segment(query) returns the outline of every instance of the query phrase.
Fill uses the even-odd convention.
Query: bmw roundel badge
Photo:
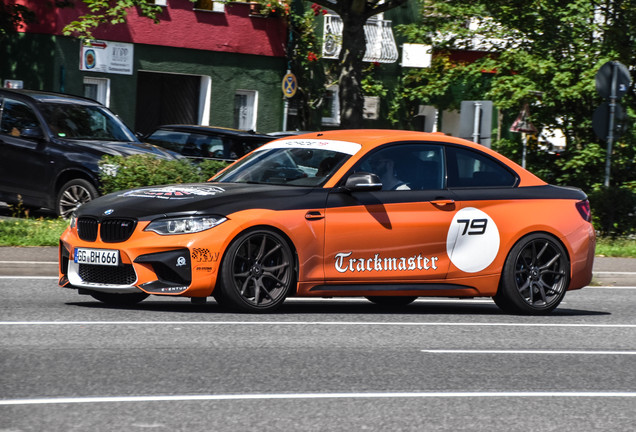
[[[104,211],[104,215],[110,215],[114,213],[114,209],[108,209]]]

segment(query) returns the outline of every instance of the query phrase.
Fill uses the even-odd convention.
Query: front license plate
[[[74,262],[80,264],[115,266],[119,265],[119,251],[117,250],[96,249],[80,248],[75,248],[74,255]]]

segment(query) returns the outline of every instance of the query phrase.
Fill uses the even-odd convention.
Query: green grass
[[[0,246],[57,246],[59,238],[68,225],[68,221],[62,219],[50,218],[0,218]],[[599,238],[597,241],[596,256],[617,257],[632,257],[636,258],[636,238]]]
[[[636,239],[632,238],[618,238],[614,239],[610,238],[599,238],[597,241],[596,252],[596,256],[616,257],[636,257]]]
[[[63,219],[39,218],[29,218],[25,219],[15,218],[2,218],[0,221],[0,246],[57,246],[59,243],[59,237],[68,225],[68,221]]]

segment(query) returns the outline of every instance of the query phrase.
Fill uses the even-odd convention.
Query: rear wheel
[[[378,305],[388,307],[394,307],[405,306],[411,303],[418,298],[415,296],[367,296],[366,298],[370,301]]]
[[[271,312],[281,305],[292,288],[295,282],[295,262],[291,248],[283,236],[272,230],[266,229],[259,229],[246,232],[238,236],[229,247],[226,253],[221,266],[221,280],[215,291],[214,295],[219,304],[245,312]]]
[[[98,192],[94,185],[88,181],[83,179],[73,179],[64,184],[58,193],[56,201],[56,211],[59,216],[66,219],[70,218],[76,209],[83,204],[90,201],[98,196]]]
[[[495,302],[504,312],[536,315],[549,313],[557,307],[562,300],[569,284],[570,278],[570,263],[565,249],[556,239],[546,234],[536,233],[523,238],[511,249],[504,266],[498,291],[494,298]]]
[[[125,306],[137,304],[147,298],[150,294],[142,293],[112,293],[96,292],[92,292],[90,295],[94,298],[106,304],[116,306]]]

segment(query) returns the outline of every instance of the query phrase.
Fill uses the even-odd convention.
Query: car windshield
[[[267,144],[236,163],[212,179],[213,182],[240,183],[278,184],[297,186],[319,186],[324,184],[341,165],[361,148],[358,144],[342,142],[324,142],[317,140],[284,140]]]
[[[138,141],[132,132],[114,115],[108,110],[101,106],[54,103],[41,104],[41,112],[54,135],[61,138],[108,141],[134,142]]]

